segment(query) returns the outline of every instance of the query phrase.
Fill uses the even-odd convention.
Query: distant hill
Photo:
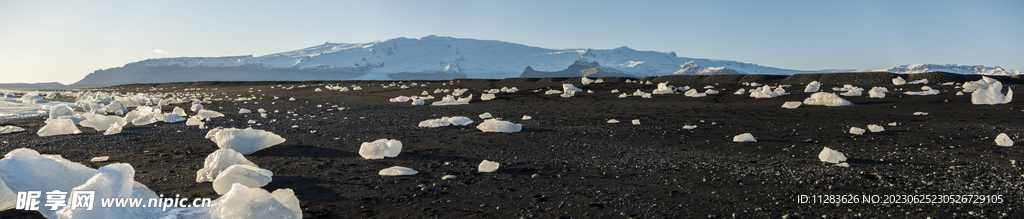
[[[56,82],[50,82],[48,83],[0,83],[0,89],[10,89],[31,90],[54,90],[69,89],[66,85]]]

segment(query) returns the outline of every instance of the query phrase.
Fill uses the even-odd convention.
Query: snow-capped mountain
[[[562,72],[575,63],[592,63],[596,68],[613,75],[639,77],[679,74],[781,74],[786,75],[802,73],[847,72],[851,70],[814,70],[810,71],[781,69],[734,61],[677,57],[674,52],[636,51],[625,46],[613,49],[549,49],[499,41],[429,36],[415,39],[401,38],[365,43],[329,43],[298,50],[261,56],[193,57],[151,59],[127,64],[121,67],[95,71],[72,87],[91,87],[133,83],[154,83],[192,81],[256,81],[279,80],[405,80],[416,79],[443,80],[455,78],[499,78],[520,77],[528,67],[532,70],[531,77],[548,72]],[[998,67],[950,65],[907,65],[885,70],[900,73],[949,70],[953,73],[978,74],[1021,74],[1017,71],[1006,71]],[[878,71],[874,70],[852,70],[858,71]]]
[[[944,72],[962,74],[972,74],[995,75],[1017,75],[1022,73],[1020,71],[1012,70],[1005,70],[999,66],[991,67],[986,67],[982,65],[969,65],[947,64],[916,64],[912,65],[901,65],[888,69],[874,70],[877,71],[885,71],[900,74],[908,74],[930,72]]]

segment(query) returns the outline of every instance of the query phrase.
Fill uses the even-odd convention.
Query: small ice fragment
[[[188,126],[192,126],[203,125],[204,123],[197,117],[193,117],[195,116],[191,117],[186,121],[186,125]]]
[[[498,119],[487,119],[476,127],[480,130],[486,132],[504,132],[508,133],[515,132],[520,132],[522,128],[522,124],[515,124],[510,122],[497,120]]]
[[[899,124],[896,122],[891,122],[893,123],[888,123],[889,126],[896,126]]]
[[[418,171],[405,167],[398,166],[394,166],[384,169],[380,170],[378,174],[382,176],[397,176],[410,175],[414,175],[418,173]]]
[[[482,94],[480,98],[483,101],[491,100],[495,98],[496,98],[495,94]]]
[[[619,123],[619,121],[615,119],[611,119],[606,122],[612,124]]]
[[[92,162],[103,162],[109,160],[109,156],[102,156],[100,157],[95,157],[90,160]]]
[[[441,178],[441,179],[445,180],[456,179],[457,177],[453,175],[446,175]]]
[[[734,136],[733,141],[736,142],[756,142],[756,140],[752,134],[750,133],[744,133],[736,136]]]
[[[850,106],[855,104],[846,100],[833,93],[822,92],[818,92],[813,94],[808,98],[803,101],[804,104],[811,105],[837,106]]]
[[[696,128],[698,126],[694,125],[686,125],[681,128],[688,130],[692,130]]]
[[[0,128],[0,134],[4,134],[20,132],[25,130],[26,129],[16,126],[9,125],[1,127]]]
[[[873,132],[883,132],[884,130],[885,129],[881,126],[873,124],[871,124],[867,126],[870,131]]]
[[[782,106],[782,108],[793,109],[798,108],[802,103],[803,102],[797,101],[786,101]]]
[[[483,119],[487,119],[492,118],[492,115],[489,113],[485,112],[485,113],[479,115],[480,118]]]
[[[996,137],[995,141],[998,146],[1013,146],[1014,142],[1009,138],[1007,134],[1003,133],[1001,133]]]
[[[500,165],[501,164],[496,162],[485,160],[479,164],[478,169],[479,172],[492,172],[496,171],[499,167]]]
[[[842,163],[835,164],[835,166],[844,167],[848,168],[849,167],[851,166],[848,163],[844,162]]]
[[[925,116],[929,114],[926,112],[916,112],[912,115],[921,116]]]
[[[847,160],[843,153],[833,150],[827,147],[823,147],[825,148],[819,153],[818,157],[822,162],[833,163],[838,163],[843,162]]]
[[[246,114],[251,113],[251,111],[247,109],[242,108],[239,110],[239,114]]]
[[[906,80],[901,77],[897,77],[892,79],[892,83],[895,85],[902,85],[906,84]]]
[[[861,135],[865,133],[865,130],[861,128],[855,127],[851,127],[849,131],[850,134]]]
[[[521,120],[528,120],[532,119],[532,117],[525,115],[524,115]]]
[[[632,119],[632,124],[635,125],[639,125],[641,124],[639,119],[634,119],[633,121]]]
[[[379,139],[372,142],[363,142],[359,150],[359,154],[366,159],[382,159],[386,157],[395,157],[400,154],[403,145],[400,141],[393,139]]]

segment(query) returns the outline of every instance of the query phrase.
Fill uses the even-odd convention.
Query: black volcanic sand
[[[787,89],[793,94],[766,100],[731,94],[743,84],[722,84],[715,87],[723,93],[701,98],[686,97],[681,94],[655,95],[651,100],[633,96],[621,99],[608,91],[615,89],[631,94],[638,89],[649,92],[658,85],[611,83],[577,86],[595,93],[577,92],[576,97],[566,98],[542,93],[549,88],[561,90],[561,82],[463,80],[450,86],[437,82],[406,89],[380,87],[381,82],[339,82],[343,86],[360,85],[365,90],[342,92],[322,89],[328,82],[177,83],[156,85],[126,85],[112,88],[124,92],[181,92],[185,88],[201,88],[220,97],[256,96],[262,99],[250,101],[215,101],[205,107],[227,115],[207,123],[207,127],[249,127],[248,119],[262,123],[251,127],[274,132],[288,141],[245,157],[274,174],[273,181],[263,189],[293,188],[307,217],[324,218],[372,217],[387,218],[563,218],[674,218],[737,217],[741,218],[904,217],[1021,217],[1024,172],[1010,160],[1024,161],[1024,147],[999,147],[993,141],[1000,132],[1022,141],[1024,108],[1019,91],[1015,102],[1003,105],[971,105],[970,94],[957,96],[954,86],[929,85],[944,92],[934,96],[907,96],[896,90],[919,91],[921,85],[887,86],[891,92],[883,99],[844,97],[857,106],[836,107],[810,106],[789,109],[779,108],[785,101],[801,101],[809,96],[800,84]],[[0,153],[26,147],[96,167],[118,162],[129,163],[138,171],[134,178],[159,194],[217,198],[211,184],[194,182],[205,157],[219,148],[211,141],[203,138],[207,131],[180,123],[125,127],[122,133],[108,136],[81,126],[84,134],[44,137],[34,134],[43,124],[42,117],[1,122],[26,128],[26,132],[1,135]],[[1002,195],[1003,203],[967,204],[799,204],[798,195],[849,195]],[[390,97],[415,95],[438,88],[469,88],[475,99],[470,105],[428,106],[444,94],[422,106],[387,102]],[[400,140],[405,145],[399,157],[376,160],[362,159],[357,152],[361,143],[383,138]],[[524,126],[520,133],[484,133],[474,127],[482,121],[477,115],[487,113]],[[417,128],[418,122],[444,116],[467,116],[477,122],[467,127]],[[849,169],[822,162],[816,156],[826,146],[849,156]],[[378,176],[379,169],[400,165],[420,171],[414,176]],[[495,100],[478,101],[484,89],[518,86],[520,93],[500,93]],[[885,132],[854,135],[845,132],[852,127],[866,128],[870,124],[884,125]],[[501,162],[501,169],[493,173],[477,173],[477,165],[483,160]],[[0,213],[0,217],[39,217],[38,213],[10,210]],[[758,142],[736,143],[731,137],[752,132]],[[263,120],[255,110],[281,111]],[[88,162],[95,156],[110,156],[109,162]],[[238,114],[239,107],[253,110],[253,114]],[[822,92],[843,85],[824,84]],[[708,84],[672,84],[700,88]],[[697,125],[695,130],[682,130],[683,125]],[[611,118],[623,121],[615,125],[605,122]],[[295,89],[269,88],[278,84]],[[930,113],[926,116],[913,116],[918,111]],[[440,179],[446,175],[456,175],[457,179]],[[630,124],[636,118],[642,125]]]

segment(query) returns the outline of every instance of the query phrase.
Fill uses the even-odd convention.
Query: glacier
[[[599,77],[608,75],[634,77],[674,75],[747,74],[788,75],[806,73],[866,72],[885,71],[895,73],[917,73],[935,71],[965,74],[1016,75],[1020,71],[978,65],[934,64],[902,65],[887,69],[845,69],[799,70],[783,69],[736,61],[679,57],[674,52],[640,51],[624,46],[612,49],[551,49],[493,40],[481,40],[430,35],[418,38],[399,38],[363,43],[327,43],[302,49],[259,56],[193,57],[160,58],[128,63],[123,66],[95,71],[68,87],[101,87],[122,84],[197,81],[290,81],[313,80],[446,80],[457,78],[486,78],[495,79],[521,77],[565,77],[565,73],[581,76]]]

